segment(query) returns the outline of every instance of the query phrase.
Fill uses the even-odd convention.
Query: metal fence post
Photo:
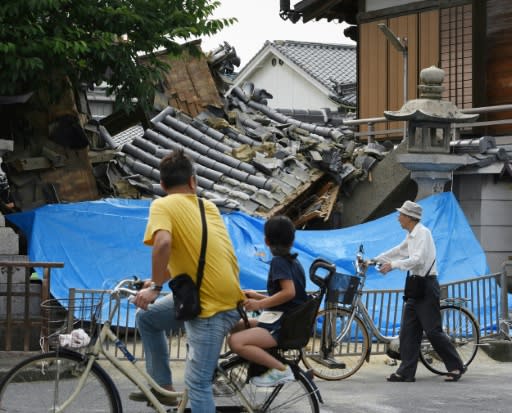
[[[502,265],[502,271],[500,276],[501,296],[501,319],[504,321],[500,327],[506,335],[510,335],[509,326],[509,322],[511,321],[509,316],[508,299],[509,290],[512,290],[512,274],[509,276],[507,273],[507,267],[512,267],[512,261],[505,261]]]
[[[70,334],[73,329],[74,321],[75,307],[76,293],[76,289],[74,288],[70,288],[69,291],[68,310],[66,320],[66,332]],[[91,301],[92,303],[92,299],[91,297]]]

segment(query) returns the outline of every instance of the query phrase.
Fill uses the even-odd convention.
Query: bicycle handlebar
[[[133,278],[129,278],[119,281],[113,289],[112,294],[118,293],[120,295],[124,295],[130,297],[135,296],[137,292],[144,286],[144,281],[135,276]]]

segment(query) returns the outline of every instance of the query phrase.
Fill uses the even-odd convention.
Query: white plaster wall
[[[256,88],[265,89],[273,95],[273,99],[269,99],[268,105],[273,108],[302,109],[314,109],[329,108],[333,110],[337,110],[337,105],[332,101],[320,90],[313,85],[292,69],[284,62],[280,65],[278,57],[270,56],[263,60],[258,69],[243,80],[253,82]],[[275,59],[275,65],[272,65],[272,59]]]

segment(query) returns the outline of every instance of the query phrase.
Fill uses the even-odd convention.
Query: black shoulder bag
[[[173,292],[173,296],[175,309],[175,316],[177,320],[189,321],[197,317],[201,313],[200,298],[200,288],[202,280],[205,263],[205,257],[207,241],[207,227],[203,200],[198,197],[198,201],[201,215],[202,227],[202,237],[201,250],[198,264],[197,275],[197,285],[187,273],[183,273],[176,276],[169,281],[169,286]]]
[[[410,275],[409,272],[407,274],[404,291],[404,299],[412,298],[416,299],[423,298],[425,294],[426,284],[426,278],[430,273],[435,261],[435,258],[431,266],[425,276],[415,275]]]

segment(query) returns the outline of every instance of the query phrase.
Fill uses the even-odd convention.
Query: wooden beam
[[[19,172],[35,170],[48,169],[52,167],[51,161],[44,157],[34,157],[30,158],[21,158],[11,161],[5,162],[13,165],[15,169]]]

